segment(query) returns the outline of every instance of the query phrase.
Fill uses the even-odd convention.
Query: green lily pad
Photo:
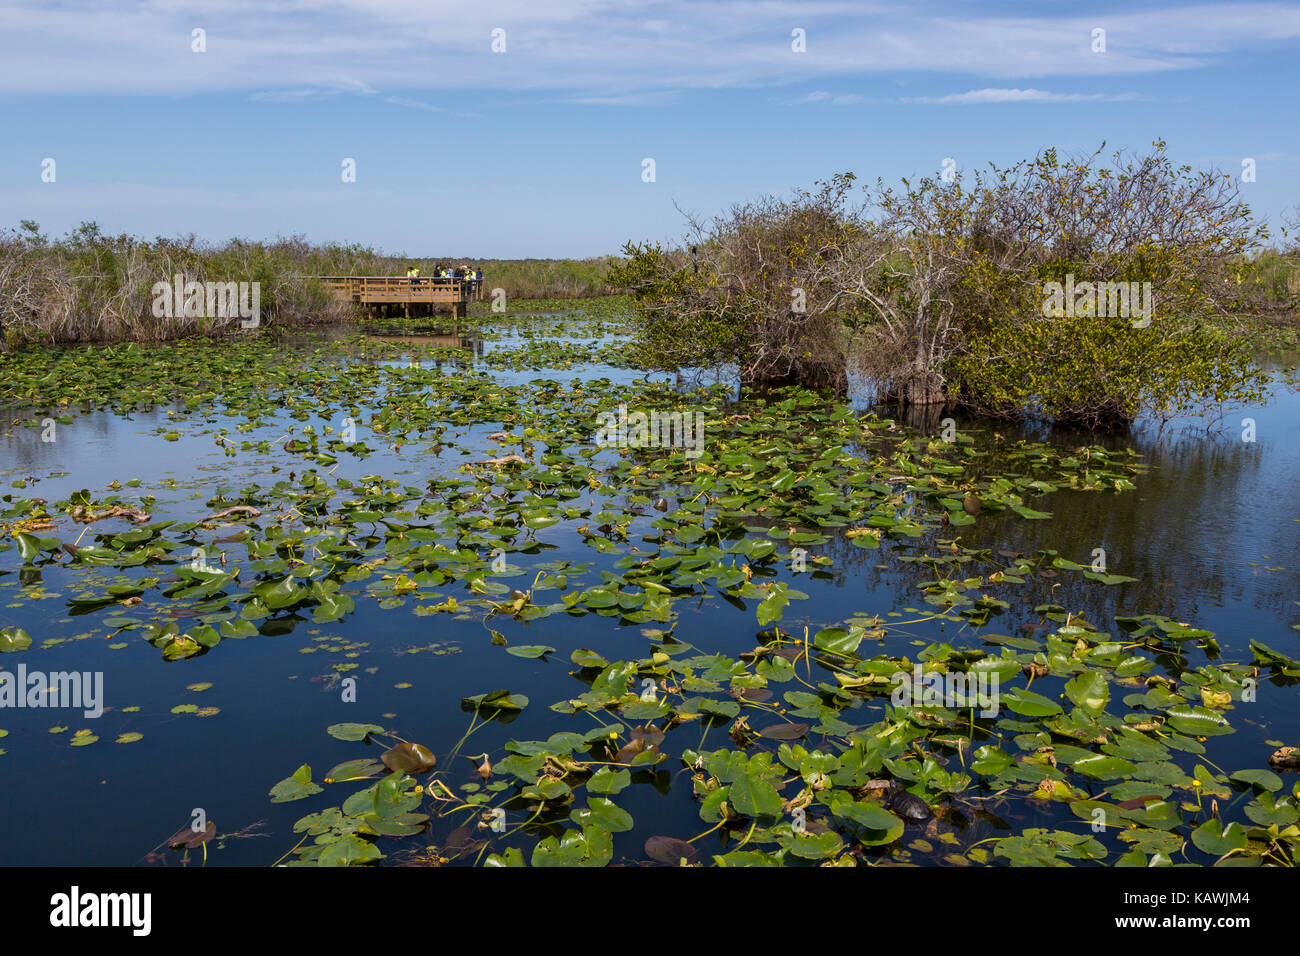
[[[26,650],[31,647],[32,639],[23,629],[14,627],[0,629],[0,653],[10,653]]]
[[[311,781],[311,768],[304,764],[291,776],[274,785],[269,792],[273,803],[292,802],[322,792],[322,788]]]
[[[461,705],[463,709],[483,712],[504,711],[518,711],[527,707],[529,700],[525,695],[512,693],[507,690],[497,690],[461,699]]]
[[[514,645],[507,647],[507,653],[522,658],[540,658],[547,654],[555,653],[556,648],[546,645]]]
[[[360,741],[366,738],[370,733],[383,733],[385,728],[374,724],[352,723],[342,723],[332,725],[327,728],[327,733],[339,740],[352,741]]]
[[[1193,843],[1204,852],[1217,857],[1236,850],[1244,849],[1248,842],[1245,832],[1238,822],[1231,822],[1225,828],[1218,819],[1211,818],[1191,833],[1191,838]]]

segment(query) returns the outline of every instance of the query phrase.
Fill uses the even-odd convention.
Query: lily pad
[[[695,863],[699,855],[691,844],[676,838],[665,836],[653,836],[646,841],[644,848],[646,855],[651,859],[670,866],[691,865]]]
[[[433,769],[436,765],[436,756],[422,745],[406,742],[398,744],[381,755],[381,759],[385,766],[394,771],[420,774]]]
[[[276,803],[290,802],[306,798],[322,791],[321,787],[312,782],[310,766],[303,764],[294,774],[274,785],[270,790],[271,802]]]

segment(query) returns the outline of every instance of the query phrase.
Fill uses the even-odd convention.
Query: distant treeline
[[[259,243],[236,239],[218,245],[194,237],[142,239],[126,235],[105,235],[95,223],[85,223],[60,239],[49,239],[33,221],[22,221],[17,229],[0,230],[0,348],[31,342],[159,341],[181,336],[224,334],[250,322],[227,308],[185,309],[185,298],[159,292],[163,283],[170,289],[199,286],[222,289],[232,283],[256,284],[260,325],[305,325],[334,323],[352,316],[353,307],[337,301],[312,277],[326,275],[405,275],[408,265],[416,264],[428,276],[440,264],[457,266],[468,263],[483,271],[485,290],[504,289],[508,301],[529,298],[562,299],[606,294],[607,260],[510,260],[459,258],[411,258],[388,256],[360,244],[311,244],[300,236]],[[215,298],[208,291],[205,307]]]
[[[31,342],[157,341],[193,334],[222,334],[240,326],[240,315],[187,315],[181,300],[169,295],[171,309],[159,308],[158,283],[203,284],[258,283],[260,324],[281,326],[329,324],[350,318],[353,307],[335,300],[312,277],[326,275],[403,275],[415,263],[424,275],[432,275],[438,266],[470,265],[483,271],[486,298],[499,287],[509,302],[525,299],[567,299],[611,295],[627,290],[611,279],[611,268],[624,266],[628,260],[618,256],[571,259],[476,259],[472,257],[402,257],[386,255],[362,244],[313,244],[298,236],[259,243],[235,239],[217,245],[194,237],[141,239],[123,234],[107,235],[92,221],[56,240],[43,235],[36,223],[24,220],[15,229],[0,229],[0,348]],[[1293,234],[1281,247],[1240,257],[1232,313],[1254,317],[1273,327],[1297,324],[1294,305],[1300,288],[1300,262]],[[683,275],[692,268],[690,252],[681,247],[662,253]]]

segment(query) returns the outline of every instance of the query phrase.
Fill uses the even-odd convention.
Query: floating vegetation
[[[822,862],[838,865],[916,861],[1064,866],[1078,860],[1145,867],[1175,861],[1293,865],[1300,838],[1299,786],[1262,767],[1225,772],[1205,756],[1205,739],[1234,731],[1224,712],[1259,670],[1251,666],[1189,665],[1174,641],[1205,640],[1209,633],[1170,624],[1117,637],[1053,607],[1037,608],[1052,630],[1040,643],[1007,639],[978,650],[931,643],[911,658],[860,654],[867,632],[859,624],[822,629],[809,639],[774,628],[760,633],[754,650],[737,658],[708,652],[663,632],[651,637],[646,658],[609,661],[585,649],[572,653],[572,677],[587,689],[550,709],[596,720],[595,729],[557,732],[545,740],[510,740],[501,754],[477,758],[473,775],[496,782],[481,788],[464,767],[446,766],[418,785],[412,777],[433,768],[432,758],[390,760],[390,754],[429,753],[405,742],[382,755],[390,772],[333,808],[304,817],[294,829],[316,837],[315,844],[293,850],[301,864],[380,860],[385,837],[443,838],[490,866],[604,865],[614,861],[613,836],[635,830],[633,817],[613,800],[630,787],[665,785],[663,765],[686,770],[704,830],[688,839],[659,834],[634,845],[623,862],[696,863],[706,845],[717,865],[765,865]],[[961,688],[984,676],[1010,685],[993,705],[944,706],[944,690],[955,678]],[[373,760],[352,760],[330,771],[331,783],[373,778],[382,770]],[[1069,812],[1057,829],[1016,826],[1050,803]],[[378,726],[340,725],[329,729],[336,738],[368,742]],[[1065,690],[1058,696],[1030,691],[1036,664]],[[895,706],[898,687],[921,674],[914,706]],[[1176,655],[1181,680],[1152,673]],[[514,696],[500,691],[467,700],[477,707]],[[1286,747],[1273,762],[1293,769],[1300,764]],[[325,853],[334,842],[346,840],[346,852]]]
[[[376,676],[326,736],[299,740],[292,764],[240,775],[259,802],[302,803],[292,838],[263,861],[300,865],[971,865],[1166,864],[1293,865],[1300,832],[1295,734],[1263,747],[1213,748],[1248,725],[1241,705],[1300,685],[1294,650],[1251,641],[1245,659],[1226,660],[1214,632],[1161,614],[1145,594],[1152,582],[1061,547],[1023,546],[1016,528],[1051,524],[1061,502],[1122,497],[1141,487],[1147,468],[1130,449],[1032,442],[989,431],[956,432],[949,442],[801,390],[738,401],[727,387],[687,388],[640,376],[622,360],[616,315],[470,325],[486,349],[351,335],[30,350],[0,356],[0,400],[16,430],[52,419],[69,436],[91,415],[140,416],[145,443],[204,464],[190,474],[148,474],[90,490],[57,475],[17,475],[0,501],[0,587],[18,622],[0,628],[3,662],[55,659],[99,642],[168,683],[153,726],[113,724],[139,706],[106,710],[103,730],[70,732],[59,748],[159,740],[164,721],[219,732],[255,704],[236,695],[204,708],[193,702],[230,689],[217,662],[253,659],[286,641],[304,680],[334,695]],[[601,446],[598,415],[619,405],[702,414],[706,439],[697,455],[671,445]],[[883,606],[870,586],[880,566],[909,575],[910,600]],[[219,849],[215,829],[180,833],[153,852]],[[838,580],[867,585],[844,599],[851,613],[830,615],[818,597]],[[429,713],[450,704],[464,731],[429,730]],[[986,546],[975,530],[1005,528],[1010,546]],[[35,751],[43,741],[13,735],[5,743]]]

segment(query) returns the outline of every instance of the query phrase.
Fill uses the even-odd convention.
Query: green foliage
[[[859,231],[846,205],[854,175],[841,173],[812,192],[797,190],[790,201],[769,197],[735,207],[708,226],[691,221],[690,250],[666,250],[658,243],[627,243],[624,260],[610,268],[609,284],[631,295],[637,309],[636,356],[642,366],[662,370],[737,365],[742,384],[843,388],[846,384],[845,295],[835,273]]]
[[[983,413],[1008,418],[1030,415],[1094,428],[1127,423],[1147,411],[1162,421],[1195,413],[1207,405],[1251,401],[1262,395],[1268,378],[1252,362],[1246,342],[1212,326],[1156,320],[1147,328],[1134,328],[1128,319],[1087,317],[1018,320],[1002,317],[981,322],[962,356],[949,365],[949,375],[962,383],[962,399]]]
[[[630,291],[638,313],[637,336],[633,344],[635,362],[647,369],[672,371],[682,367],[718,365],[729,361],[744,347],[745,316],[735,310],[703,315],[678,310],[675,305],[706,293],[710,283],[708,275],[703,278],[692,271],[688,258],[679,251],[667,251],[658,243],[629,243],[623,249],[625,258],[611,268],[608,278],[613,287]]]
[[[1244,336],[1233,334],[1228,317],[1245,303],[1281,295],[1286,277],[1273,259],[1251,260],[1246,254],[1268,236],[1238,199],[1235,186],[1217,173],[1173,165],[1159,141],[1148,155],[1131,160],[1116,152],[1109,166],[1095,163],[1101,151],[1083,160],[1065,160],[1050,149],[1028,162],[977,174],[969,189],[959,181],[944,187],[929,179],[899,198],[886,190],[879,205],[909,227],[902,246],[918,261],[947,263],[922,290],[929,294],[930,310],[951,309],[951,329],[931,318],[945,349],[928,351],[929,370],[946,382],[946,394],[979,413],[1008,418],[1033,417],[1092,428],[1122,426],[1147,412],[1162,421],[1259,399],[1268,378],[1253,365]],[[914,286],[922,275],[916,267],[903,276]]]
[[[1261,398],[1267,378],[1253,366],[1236,315],[1279,315],[1293,310],[1298,287],[1295,255],[1274,252],[1256,254],[1269,231],[1254,222],[1231,176],[1172,163],[1159,140],[1145,156],[1065,158],[1052,149],[1008,167],[979,170],[967,182],[930,177],[895,188],[877,182],[864,208],[846,203],[852,174],[837,176],[815,193],[797,191],[791,201],[770,198],[737,207],[705,229],[695,222],[692,254],[630,243],[609,281],[629,292],[638,306],[638,363],[659,370],[736,365],[742,383],[842,385],[848,355],[881,400],[924,406],[957,401],[975,412],[1007,418],[1032,417],[1095,428],[1121,426],[1148,412],[1163,421]],[[1089,298],[1045,303],[1049,283],[1071,288],[1099,290]]]

